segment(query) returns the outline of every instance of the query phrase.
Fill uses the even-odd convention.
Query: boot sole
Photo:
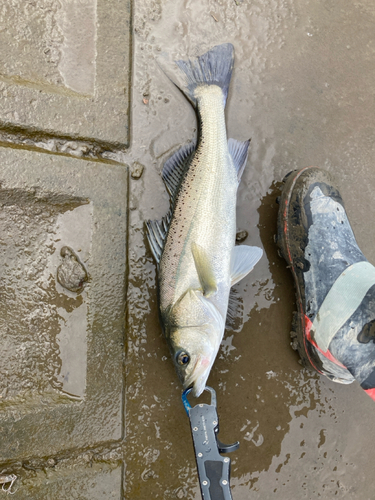
[[[306,346],[307,339],[305,333],[305,314],[301,286],[297,277],[296,269],[291,254],[291,243],[289,239],[289,228],[290,224],[289,217],[293,203],[293,193],[295,185],[301,175],[309,169],[320,170],[315,167],[307,167],[301,170],[291,172],[283,179],[284,185],[280,198],[277,226],[277,245],[281,255],[285,260],[293,275],[296,299],[297,311],[293,313],[292,330],[290,333],[291,339],[291,347],[299,353],[303,366],[311,370],[322,373],[315,365],[308,353]]]

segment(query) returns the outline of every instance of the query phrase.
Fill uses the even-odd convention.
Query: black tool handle
[[[199,404],[194,407],[189,409],[189,415],[192,434],[202,497],[205,500],[232,500],[230,488],[230,459],[221,455],[219,451],[233,450],[238,448],[239,444],[237,443],[227,446],[220,443],[220,449],[217,441],[218,425],[218,418],[216,409],[213,405]]]
[[[231,489],[230,491],[229,475],[230,463],[225,462],[225,458],[224,457],[219,461],[204,460],[204,473],[201,474],[198,467],[201,492],[203,500],[232,500]]]

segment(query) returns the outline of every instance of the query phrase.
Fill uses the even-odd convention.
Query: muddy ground
[[[160,176],[163,162],[175,149],[193,139],[197,126],[193,109],[155,63],[156,57],[167,53],[176,58],[199,54],[217,43],[232,42],[235,48],[235,65],[226,112],[228,136],[241,140],[251,138],[250,156],[238,194],[238,229],[248,231],[247,244],[263,246],[265,254],[255,270],[238,285],[244,303],[244,321],[235,332],[227,332],[208,383],[217,390],[222,441],[241,441],[240,449],[232,454],[232,490],[234,499],[373,499],[372,464],[375,455],[371,437],[375,432],[374,403],[356,384],[345,387],[303,369],[290,345],[291,316],[295,307],[293,283],[283,260],[278,255],[272,239],[276,229],[277,197],[282,177],[291,170],[311,165],[323,167],[336,176],[358,243],[370,262],[375,263],[374,233],[375,207],[373,202],[375,139],[375,7],[372,0],[262,0],[142,0],[134,3],[134,44],[131,149],[125,159],[131,164],[138,162],[145,167],[142,177],[130,180],[130,228],[126,413],[126,499],[200,499],[188,421],[180,399],[181,391],[158,321],[156,290],[156,267],[145,238],[144,220],[164,216],[169,200]]]

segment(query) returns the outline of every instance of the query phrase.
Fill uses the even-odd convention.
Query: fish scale
[[[165,163],[162,175],[171,198],[171,209],[161,221],[147,221],[148,239],[158,265],[158,292],[162,326],[179,376],[185,388],[192,386],[193,395],[198,396],[202,393],[219,348],[224,332],[231,286],[240,280],[251,270],[262,255],[262,249],[247,246],[235,247],[236,219],[236,200],[238,185],[246,162],[249,141],[241,142],[227,139],[224,111],[233,64],[233,47],[230,43],[216,47],[194,60],[176,62],[184,80],[181,89],[196,108],[199,125],[199,135],[196,149],[186,146],[182,148]]]
[[[236,171],[228,151],[222,93],[218,86],[202,88],[198,99],[201,122],[201,141],[188,172],[181,186],[164,249],[160,269],[160,303],[162,313],[188,289],[200,287],[193,256],[190,249],[192,240],[204,246],[207,252],[213,260],[215,273],[219,282],[224,282],[227,289],[219,292],[228,293],[230,254],[224,250],[232,248],[235,235],[235,217],[236,195],[238,183]],[[227,230],[218,241],[218,231],[222,233],[222,224],[227,224]],[[224,197],[220,194],[231,189],[234,196]],[[226,315],[226,307],[221,310],[224,320]],[[173,270],[178,267],[178,274]]]

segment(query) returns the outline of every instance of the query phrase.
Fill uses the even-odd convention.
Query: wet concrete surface
[[[30,132],[34,134],[34,141],[39,142],[41,147],[50,151],[64,151],[83,158],[95,141],[97,150],[103,149],[99,143],[114,144],[118,147],[129,142],[130,38],[130,1],[82,0],[78,2],[67,0],[38,0],[27,2],[20,0],[10,0],[1,4],[0,15],[0,123],[8,125],[9,130],[0,132],[0,141],[33,144],[29,139]],[[55,135],[66,138],[63,145]]]
[[[0,90],[3,101],[0,118],[13,126],[1,129],[0,166],[2,297],[1,335],[12,342],[2,346],[0,361],[0,461],[6,474],[17,472],[15,499],[200,499],[189,424],[181,400],[181,389],[159,326],[156,291],[156,267],[145,237],[144,220],[165,215],[169,200],[160,175],[165,158],[196,135],[196,119],[191,106],[157,66],[155,58],[169,54],[175,59],[198,54],[219,43],[232,42],[235,48],[235,66],[226,111],[228,136],[241,140],[252,138],[248,163],[238,194],[238,230],[248,232],[245,244],[262,246],[265,254],[252,273],[236,287],[243,300],[244,320],[225,335],[208,383],[217,391],[221,441],[241,441],[240,449],[231,455],[233,499],[372,499],[374,403],[356,384],[344,387],[303,369],[290,345],[289,333],[295,304],[292,279],[274,244],[278,196],[282,178],[292,169],[313,165],[324,167],[336,176],[361,250],[375,264],[373,240],[375,170],[373,166],[375,117],[375,8],[372,0],[252,0],[136,0],[133,5],[133,43],[130,147],[126,152],[128,96],[127,79],[128,35],[118,44],[123,32],[129,34],[129,2],[82,1],[75,7],[86,16],[81,39],[66,21],[71,16],[82,17],[70,1],[39,0],[19,9],[19,1],[13,0],[0,12],[0,25],[5,23],[9,9],[16,14],[19,29],[13,37],[11,26],[1,32],[0,38],[11,43],[13,61],[7,53],[2,66]],[[87,269],[88,279],[79,293],[66,289],[55,280],[63,247],[70,247]],[[20,64],[25,57],[28,36],[40,40],[34,63]],[[126,309],[125,380],[122,374]],[[50,52],[51,47],[60,55],[49,64]],[[74,160],[66,155],[91,158],[97,161]],[[129,191],[126,164],[131,166]],[[125,303],[126,275],[128,280],[127,307]],[[37,153],[41,148],[54,154]]]
[[[276,229],[277,197],[282,179],[290,170],[310,165],[326,168],[336,177],[361,249],[373,264],[375,260],[373,237],[375,172],[374,168],[375,88],[375,8],[372,1],[288,0],[244,1],[148,0],[134,4],[134,50],[132,122],[132,146],[126,161],[146,166],[141,178],[131,179],[130,201],[128,324],[126,375],[126,498],[200,499],[188,422],[180,399],[181,389],[158,323],[155,264],[145,238],[144,220],[165,215],[169,200],[160,176],[163,162],[180,145],[190,141],[196,132],[196,118],[190,105],[157,66],[154,59],[169,52],[174,59],[199,54],[217,43],[234,43],[236,60],[226,111],[228,136],[243,140],[252,137],[248,163],[238,193],[238,229],[249,232],[246,244],[262,246],[266,252],[254,271],[237,286],[244,304],[244,321],[235,332],[227,331],[208,383],[217,390],[221,441],[241,441],[240,449],[231,455],[233,499],[348,498],[373,499],[372,472],[375,403],[355,384],[343,387],[302,368],[290,346],[291,317],[295,306],[292,279],[272,240]]]
[[[122,454],[115,451],[123,437],[123,405],[124,383],[123,372],[126,286],[127,170],[123,165],[107,165],[29,151],[0,148],[1,188],[1,234],[0,259],[2,271],[0,287],[0,333],[1,341],[0,374],[0,470],[5,474],[17,474],[15,498],[104,498],[103,488],[121,498],[123,475]],[[57,275],[68,246],[73,250],[81,264],[89,270],[89,278],[79,292],[69,290],[58,282]],[[74,269],[65,278],[77,274]]]

